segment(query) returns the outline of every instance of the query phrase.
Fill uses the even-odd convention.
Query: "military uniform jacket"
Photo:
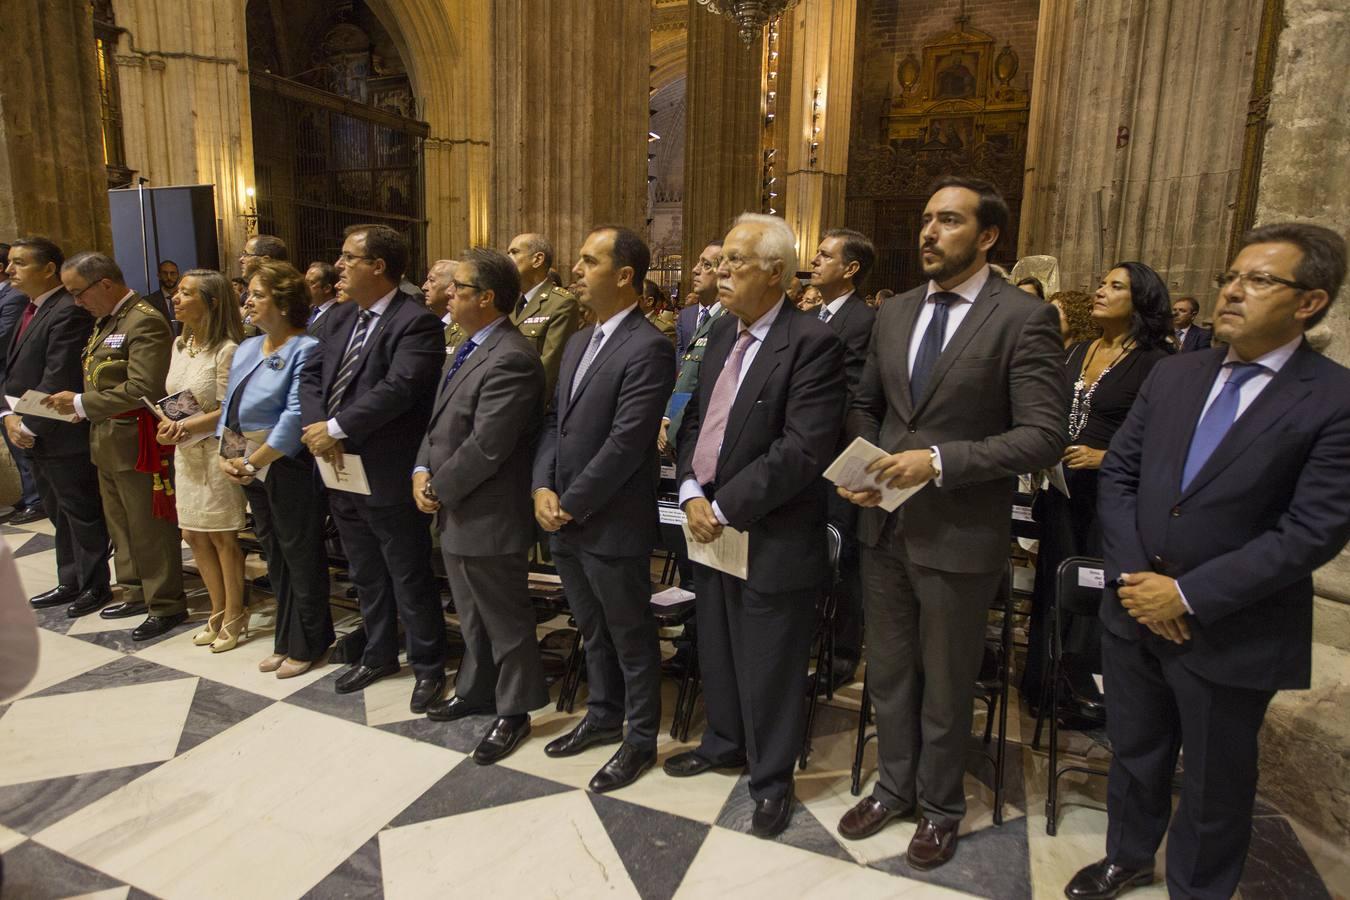
[[[564,348],[568,340],[582,325],[579,305],[575,296],[547,281],[519,313],[511,316],[512,323],[535,347],[540,356],[545,371],[547,397],[553,398]]]
[[[683,416],[685,405],[697,389],[702,362],[707,348],[708,338],[712,326],[725,312],[725,308],[719,304],[717,308],[694,333],[687,351],[681,360],[673,394],[667,407],[666,416],[669,421],[667,437],[673,449]]]
[[[116,471],[134,470],[139,454],[139,432],[137,418],[116,418],[124,413],[144,408],[141,397],[154,401],[163,397],[174,337],[168,321],[142,298],[132,294],[115,313],[98,320],[82,356],[84,388],[81,398],[84,413],[91,422],[90,445],[92,462],[100,468]]]

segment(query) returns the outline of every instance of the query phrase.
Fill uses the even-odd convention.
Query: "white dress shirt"
[[[853,295],[854,291],[849,290],[824,306],[826,313],[826,317],[822,320],[827,322],[835,315],[848,299]],[[817,310],[817,316],[820,317],[820,310]]]
[[[786,295],[748,328],[743,322],[738,323],[737,340],[747,331],[755,338],[744,351],[736,384],[737,394],[760,347],[765,339],[773,323],[782,311],[786,300]],[[696,478],[689,476],[680,486],[678,501],[681,509],[688,500],[705,495]],[[712,507],[715,517],[725,526],[729,522],[722,513],[719,504],[714,500]],[[735,393],[731,401],[734,405]]]
[[[397,287],[385,295],[368,309],[373,316],[367,326],[367,330],[364,340],[369,341],[371,333],[376,326],[379,318],[386,312],[394,296],[398,291]],[[347,435],[339,426],[337,418],[333,417],[326,421],[327,430],[330,436],[339,440],[347,439]],[[351,335],[343,351],[343,358],[350,349],[357,331],[358,325],[354,324]]]
[[[597,358],[604,346],[617,330],[620,323],[631,313],[636,309],[639,304],[635,303],[617,313],[603,323],[596,326],[602,333],[603,337],[596,349],[595,355]],[[591,340],[595,340],[593,334]]]
[[[337,303],[336,298],[331,298],[315,308],[314,316],[310,324],[317,322],[323,315]]]
[[[87,419],[82,402],[82,393],[74,395],[73,402],[76,413],[81,420]],[[115,316],[134,295],[134,291],[128,290],[126,294],[116,305],[108,316]],[[50,295],[43,295],[43,299]]]

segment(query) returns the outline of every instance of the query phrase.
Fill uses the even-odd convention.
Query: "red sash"
[[[130,410],[113,418],[136,419],[138,426],[139,450],[135,470],[153,475],[153,489],[152,510],[154,517],[177,523],[174,489],[171,477],[171,465],[175,446],[161,444],[155,439],[159,422],[147,409]]]

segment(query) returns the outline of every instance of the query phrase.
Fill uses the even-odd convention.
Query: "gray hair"
[[[768,263],[776,262],[780,264],[785,288],[788,280],[794,276],[798,265],[798,257],[796,247],[796,236],[783,218],[764,214],[750,213],[742,213],[735,221],[733,227],[748,225],[758,225],[763,229],[751,251],[760,258],[757,262],[765,271],[771,271]]]
[[[61,268],[61,272],[72,271],[91,285],[103,279],[107,279],[119,284],[125,284],[123,272],[115,260],[105,254],[94,251],[83,251],[66,260]]]

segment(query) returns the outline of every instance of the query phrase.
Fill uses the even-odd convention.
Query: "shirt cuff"
[[[1194,611],[1187,599],[1178,579],[1175,582],[1178,593],[1187,612],[1192,615],[1195,615]]]
[[[930,451],[936,455],[933,463],[939,474],[933,480],[938,487],[942,487],[942,476],[943,468],[941,456],[939,448],[935,445],[929,447]]]
[[[729,525],[729,522],[722,512],[718,503],[714,501],[711,506],[714,515],[721,525]]]
[[[680,486],[678,500],[679,505],[682,509],[687,500],[706,497],[703,491],[696,479],[688,476]]]
[[[423,466],[416,466],[413,470],[414,475],[420,472],[424,472],[430,474],[430,468]]]
[[[88,417],[85,413],[82,400],[82,394],[76,394],[73,398],[73,403],[76,413],[82,421],[88,418]]]
[[[19,428],[22,434],[30,438],[36,438],[36,436],[27,426],[27,425],[21,422]]]
[[[335,417],[327,420],[326,424],[328,433],[332,437],[339,440],[343,440],[348,437],[338,423],[338,421]]]

